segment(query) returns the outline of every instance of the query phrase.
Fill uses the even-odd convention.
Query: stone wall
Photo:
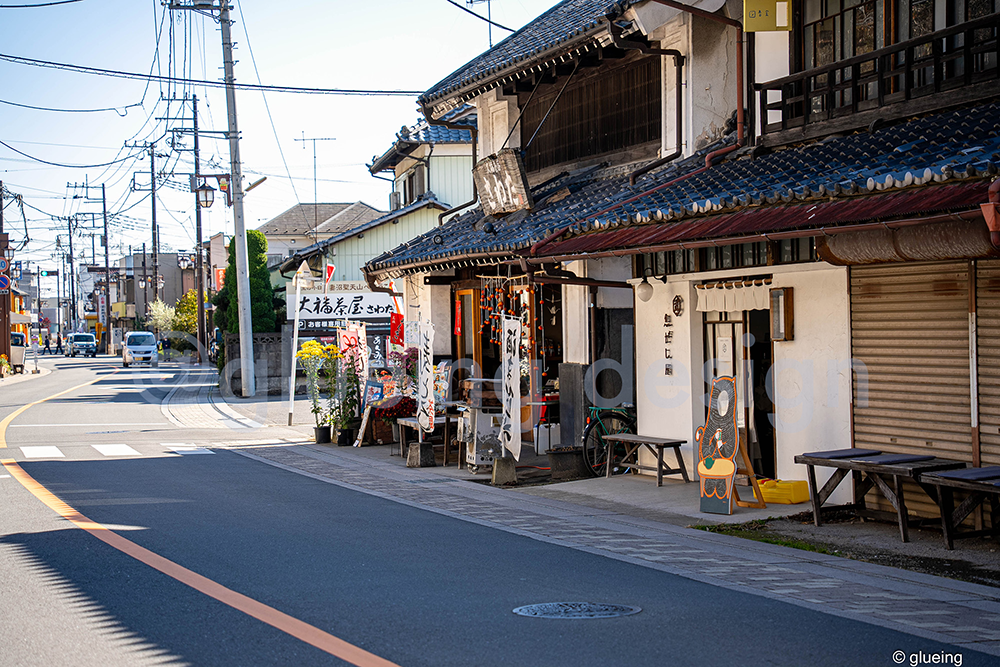
[[[253,351],[257,394],[280,395],[287,395],[290,367],[291,331],[287,325],[282,333],[253,334]],[[241,369],[239,336],[235,334],[225,334],[225,364],[220,375],[220,388],[242,397],[242,373]],[[296,393],[304,392],[304,380],[301,369],[297,371]]]

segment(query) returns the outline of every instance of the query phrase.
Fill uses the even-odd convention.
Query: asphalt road
[[[400,665],[893,665],[892,650],[950,652],[955,648],[882,628],[451,518],[272,467],[224,449],[177,455],[162,443],[211,441],[219,434],[178,429],[163,418],[159,405],[181,368],[119,370],[112,359],[56,360],[51,375],[0,389],[0,419],[24,405],[89,381],[97,381],[22,411],[6,428],[7,452],[0,448],[0,459],[15,459],[23,470],[69,506],[151,553],[370,653]],[[347,664],[330,654],[212,597],[128,555],[61,518],[13,477],[0,477],[0,590],[0,665],[308,665]],[[520,617],[511,611],[524,604],[587,600],[641,607],[640,614],[611,619],[557,620]],[[26,458],[21,447],[58,446],[65,459]],[[132,446],[136,456],[104,456],[92,446],[111,443]],[[996,659],[964,650],[964,665],[995,664]]]

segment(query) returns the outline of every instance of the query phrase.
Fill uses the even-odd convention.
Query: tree
[[[252,329],[254,333],[269,333],[275,331],[275,316],[272,290],[266,255],[268,244],[265,235],[257,230],[246,230],[248,256]],[[212,299],[217,308],[215,320],[217,326],[225,333],[238,333],[239,327],[236,276],[235,242],[229,244],[229,261],[226,270],[222,289]]]
[[[175,310],[175,315],[173,323],[173,329],[177,331],[182,331],[192,335],[197,335],[197,309],[198,295],[196,290],[192,289],[187,291],[178,301]]]
[[[164,332],[173,330],[176,312],[174,307],[165,304],[162,300],[158,299],[149,305],[149,320],[154,330]]]

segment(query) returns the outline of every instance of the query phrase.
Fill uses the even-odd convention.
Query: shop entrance
[[[705,312],[704,326],[706,401],[711,389],[711,378],[723,376],[735,376],[737,385],[737,420],[742,442],[745,444],[756,474],[770,478],[775,477],[775,432],[772,423],[773,406],[770,398],[773,394],[770,387],[773,352],[770,337],[769,310],[754,309],[734,312]]]

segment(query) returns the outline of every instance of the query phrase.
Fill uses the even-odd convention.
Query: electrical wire
[[[12,106],[34,110],[67,113],[90,113],[114,111],[121,117],[126,117],[128,109],[134,107],[141,106],[141,103],[130,104],[120,108],[124,110],[124,113],[120,111],[118,107],[87,109],[64,109],[36,106],[13,102],[5,100],[0,100],[0,104],[4,104]]]
[[[31,4],[13,5],[0,5],[0,9],[39,8],[80,2],[83,0],[55,0],[51,2]]]
[[[170,76],[150,75],[46,61],[7,54],[0,54],[0,59],[12,63],[120,78],[155,81],[163,83],[180,83],[219,88],[227,87],[227,83],[223,81],[196,80]],[[336,88],[332,89],[266,85],[258,84],[230,83],[237,90],[256,90],[285,93],[302,94],[375,96],[409,96],[418,95],[425,91],[411,90],[345,89]]]
[[[497,23],[488,18],[481,15],[461,5],[453,0],[445,0],[454,6],[489,24],[512,33],[517,31]]]

